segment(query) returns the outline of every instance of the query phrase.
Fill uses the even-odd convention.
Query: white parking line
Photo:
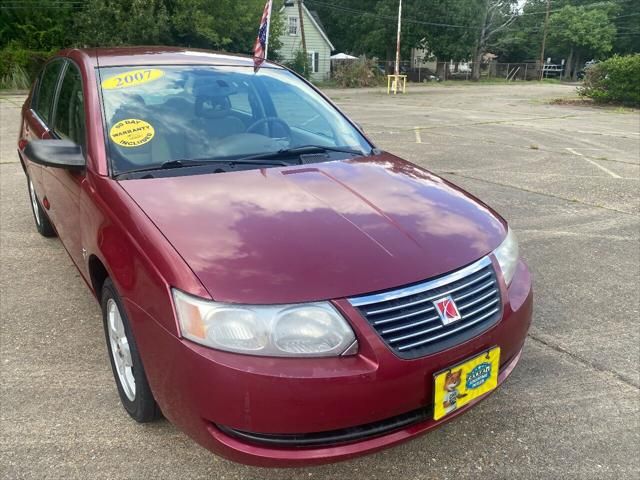
[[[567,150],[575,155],[582,157],[582,158],[595,166],[608,174],[614,178],[621,179],[619,178],[623,178],[605,167],[592,160],[580,153],[571,148],[566,147]]]
[[[417,144],[422,144],[422,141],[420,129],[419,127],[414,127],[414,129],[416,141]]]

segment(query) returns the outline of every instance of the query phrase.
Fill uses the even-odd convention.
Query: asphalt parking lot
[[[24,177],[14,152],[22,96],[0,94],[0,363],[0,471],[3,478],[55,479],[114,478],[319,479],[540,478],[640,478],[640,456],[640,114],[636,111],[548,103],[551,98],[574,96],[572,85],[514,85],[409,86],[408,95],[392,98],[378,90],[332,90],[327,93],[361,124],[379,146],[434,171],[483,199],[509,220],[520,240],[520,249],[535,275],[534,322],[519,366],[499,391],[462,417],[433,432],[395,448],[347,462],[308,469],[264,470],[235,464],[206,452],[166,421],[142,426],[130,420],[120,405],[106,354],[99,309],[58,240],[40,238],[34,227]]]

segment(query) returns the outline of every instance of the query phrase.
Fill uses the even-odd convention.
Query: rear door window
[[[54,132],[59,136],[71,140],[84,147],[85,141],[85,127],[84,104],[81,75],[77,67],[73,64],[69,63],[63,78],[58,97],[55,116],[53,123]]]
[[[50,125],[51,121],[52,105],[58,79],[63,63],[61,60],[57,60],[48,64],[43,71],[39,84],[38,92],[33,106],[34,110],[40,118],[45,124]]]

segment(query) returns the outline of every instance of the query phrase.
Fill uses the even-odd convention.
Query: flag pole
[[[273,0],[269,0],[269,5],[267,23],[266,35],[265,48],[265,60],[267,60],[268,56],[269,37],[270,31],[271,16],[272,12]]]

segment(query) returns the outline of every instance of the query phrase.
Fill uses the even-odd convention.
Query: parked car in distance
[[[561,77],[563,73],[564,69],[564,65],[549,64],[545,64],[543,68],[543,77],[546,78]]]
[[[201,445],[232,460],[254,465],[287,466],[333,462],[388,447],[432,429],[474,407],[507,378],[517,364],[532,317],[531,278],[508,223],[482,201],[424,169],[376,148],[359,127],[308,82],[281,66],[267,61],[256,73],[251,58],[193,50],[159,47],[69,50],[58,53],[43,67],[23,107],[18,149],[37,230],[44,236],[57,235],[101,306],[108,353],[122,406],[136,422],[150,422],[162,414]]]
[[[577,72],[577,77],[579,80],[583,80],[585,78],[587,70],[593,66],[598,64],[600,62],[596,60],[590,60],[585,63],[582,69]]]

